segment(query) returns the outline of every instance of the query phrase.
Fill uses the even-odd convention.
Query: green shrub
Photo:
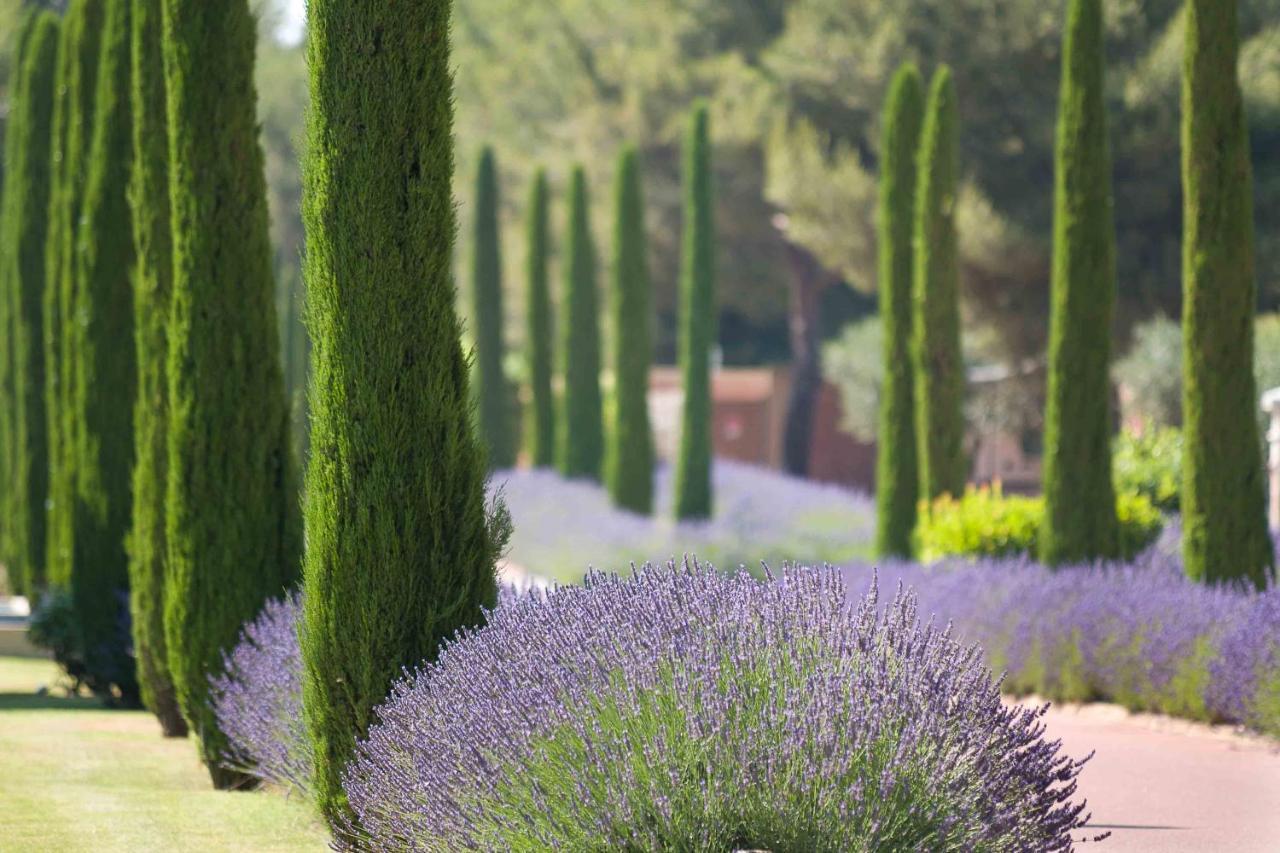
[[[601,480],[604,450],[603,419],[600,379],[600,323],[596,274],[597,259],[590,228],[589,203],[585,170],[577,165],[571,175],[567,232],[563,263],[564,287],[560,333],[562,337],[563,414],[558,435],[558,468],[565,477]]]
[[[556,451],[556,413],[558,404],[553,389],[554,353],[554,336],[548,274],[549,237],[548,232],[548,192],[545,170],[539,169],[531,186],[527,212],[527,271],[527,327],[526,336],[528,381],[530,388],[530,404],[526,421],[525,444],[531,466],[537,468],[554,468]]]
[[[969,487],[961,497],[943,496],[928,506],[922,503],[917,531],[918,549],[922,561],[933,561],[948,557],[966,557],[981,558],[1036,554],[1044,516],[1043,498],[1003,494],[1000,485],[989,487]],[[1127,559],[1139,553],[1155,541],[1163,526],[1161,513],[1145,496],[1133,494],[1123,494],[1117,499],[1116,510],[1119,521],[1120,556]]]
[[[1148,428],[1141,436],[1123,432],[1115,441],[1113,451],[1114,479],[1118,493],[1131,493],[1143,495],[1160,511],[1177,514],[1180,505],[1183,444],[1182,432],[1174,427]]]
[[[476,177],[475,198],[475,215],[472,245],[472,319],[474,338],[474,373],[477,423],[491,469],[506,469],[515,464],[516,447],[508,385],[504,372],[504,357],[502,264],[498,218],[499,202],[499,184],[493,149],[486,146],[481,153]]]

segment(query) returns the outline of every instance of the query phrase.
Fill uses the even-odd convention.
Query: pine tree
[[[12,361],[12,467],[4,490],[10,498],[5,523],[11,528],[10,549],[5,558],[13,588],[34,596],[45,587],[45,505],[48,472],[44,391],[44,364],[42,312],[50,184],[52,117],[59,28],[58,16],[46,12],[30,16],[31,26],[22,40],[6,140],[14,155],[7,165],[2,239],[4,266],[0,271],[0,294],[8,294]]]
[[[1262,588],[1273,575],[1274,556],[1265,520],[1264,471],[1255,417],[1257,401],[1253,364],[1256,291],[1252,186],[1249,140],[1238,74],[1238,12],[1236,0],[1188,0],[1184,57],[1182,127],[1184,207],[1184,451],[1182,500],[1184,563],[1189,577],[1214,584],[1244,578]]]
[[[614,422],[609,434],[609,450],[606,468],[609,491],[616,506],[644,515],[651,515],[653,498],[653,443],[648,412],[647,396],[651,353],[651,300],[639,158],[635,148],[628,146],[620,156],[616,179],[614,256],[611,307],[613,319],[614,369]]]
[[[958,246],[955,219],[958,169],[956,103],[950,68],[940,67],[931,82],[919,155],[914,244],[914,330],[913,349],[914,383],[921,499],[931,500],[946,494],[960,496],[968,478],[964,447],[965,420],[963,411],[966,379],[960,343]]]
[[[297,485],[279,351],[262,152],[258,143],[254,75],[256,21],[246,0],[163,0],[163,50],[168,118],[173,290],[168,359],[169,421],[165,534],[167,553],[164,624],[169,667],[184,716],[200,740],[200,751],[216,787],[243,784],[245,778],[224,766],[225,740],[207,703],[208,679],[221,670],[223,652],[234,646],[242,625],[298,578],[301,545]]]
[[[599,315],[596,275],[596,255],[590,229],[585,171],[579,166],[574,168],[570,184],[569,213],[565,254],[565,279],[561,326],[564,391],[562,427],[559,433],[559,468],[564,477],[600,480],[604,449],[602,400],[600,386],[600,346]]]
[[[526,431],[526,447],[532,467],[549,468],[555,465],[556,441],[555,401],[552,382],[554,359],[553,317],[550,297],[547,265],[549,248],[548,223],[548,192],[545,170],[538,169],[531,188],[527,211],[527,342],[531,400]]]
[[[1105,98],[1102,0],[1071,0],[1067,14],[1056,155],[1053,264],[1044,465],[1045,519],[1041,529],[1040,556],[1049,565],[1115,556],[1119,545],[1110,451],[1110,340],[1115,290],[1115,248],[1110,161]]]
[[[49,585],[68,590],[71,586],[74,542],[74,504],[79,426],[73,414],[77,363],[74,354],[71,330],[81,285],[76,257],[94,121],[99,58],[106,7],[105,0],[80,0],[73,2],[65,15],[59,49],[58,94],[54,122],[55,166],[50,210],[45,299],[46,403],[49,412],[50,508],[47,518],[47,576]]]
[[[167,127],[161,40],[161,0],[132,0],[131,39],[131,99],[134,157],[129,188],[136,256],[134,276],[134,316],[138,383],[134,416],[136,459],[132,475],[133,515],[128,541],[131,623],[138,679],[144,704],[156,715],[166,736],[184,736],[187,732],[169,672],[163,622],[165,575],[165,509],[168,403],[167,373],[168,343],[167,327],[172,295],[172,243],[170,234]]]
[[[712,411],[711,360],[717,337],[714,212],[709,117],[706,105],[699,105],[692,114],[684,145],[684,214],[680,306],[679,356],[684,393],[679,450],[675,478],[675,515],[677,519],[709,519],[713,511],[712,474]]]
[[[453,166],[449,2],[404,3],[388,0],[357,4],[341,0],[312,0],[309,7],[310,137],[303,216],[307,227],[306,278],[313,349],[312,440],[306,492],[307,545],[303,620],[304,708],[314,748],[317,798],[325,815],[337,826],[350,817],[339,776],[394,680],[407,668],[435,658],[441,642],[463,627],[478,624],[496,599],[495,565],[503,541],[485,515],[484,452],[472,427],[467,362],[461,345],[451,275],[455,229],[451,191]]]
[[[876,484],[877,496],[877,552],[883,556],[910,557],[912,549],[911,540],[916,521],[920,480],[918,467],[913,373],[911,361],[913,257],[912,240],[917,178],[917,154],[922,122],[923,98],[921,77],[914,65],[905,65],[896,74],[891,85],[885,112],[880,172],[878,227],[879,302],[884,334],[884,368],[880,399]]]
[[[475,346],[475,390],[479,430],[492,469],[511,468],[515,462],[515,447],[507,385],[503,367],[505,352],[503,329],[502,288],[501,276],[502,266],[498,220],[499,190],[493,150],[486,146],[481,153],[476,180],[474,232],[472,246],[472,300]]]

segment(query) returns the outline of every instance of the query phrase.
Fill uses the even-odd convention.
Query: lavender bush
[[[565,480],[553,472],[538,470],[503,471],[492,476],[493,487],[501,490],[515,527],[509,548],[509,559],[534,575],[569,583],[579,582],[590,561],[601,569],[624,570],[633,562],[664,561],[690,552],[723,567],[759,567],[760,561],[840,564],[868,556],[874,536],[874,502],[863,494],[835,486],[815,483],[740,463],[716,459],[713,470],[715,518],[705,523],[672,522],[672,472],[667,465],[658,470],[655,481],[655,517],[649,518],[614,509],[605,490],[594,484]]]
[[[915,598],[903,593],[883,607],[873,583],[870,594],[851,601],[836,570],[794,569],[771,581],[694,565],[643,568],[629,578],[592,572],[582,585],[524,597],[497,609],[483,628],[462,634],[435,663],[395,686],[344,780],[359,825],[339,844],[360,850],[731,849],[753,847],[775,850],[1065,850],[1087,819],[1073,799],[1079,767],[1042,737],[1041,711],[1005,707],[977,649],[962,647],[946,631],[917,625]]]

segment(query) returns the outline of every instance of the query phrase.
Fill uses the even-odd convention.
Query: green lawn
[[[326,850],[327,835],[306,801],[273,792],[230,793],[213,791],[190,741],[163,739],[153,718],[145,712],[104,711],[94,700],[35,696],[36,687],[54,682],[58,669],[48,661],[0,657],[0,820],[0,851],[295,851]]]

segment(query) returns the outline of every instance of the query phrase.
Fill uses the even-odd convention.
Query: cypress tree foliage
[[[644,515],[651,515],[653,498],[653,445],[648,410],[647,397],[651,351],[652,311],[639,157],[634,147],[629,146],[620,154],[615,187],[615,226],[612,300],[615,392],[614,419],[606,468],[608,489],[616,506]]]
[[[451,191],[453,165],[449,2],[403,3],[387,0],[356,5],[344,0],[311,0],[309,11],[310,123],[304,206],[309,329],[313,340],[312,439],[306,494],[307,545],[303,616],[304,706],[316,758],[316,792],[321,809],[338,831],[350,817],[339,775],[401,669],[434,659],[443,640],[483,619],[482,610],[496,601],[495,565],[505,538],[501,516],[486,517],[484,452],[472,426],[468,373],[450,276],[455,229]]]
[[[1071,0],[1067,13],[1056,154],[1053,267],[1044,464],[1045,518],[1041,533],[1040,558],[1049,565],[1114,556],[1118,553],[1118,529],[1110,454],[1110,340],[1115,290],[1115,258],[1111,168],[1105,103],[1103,17],[1101,0]]]
[[[553,317],[550,297],[547,264],[549,248],[548,223],[548,196],[546,172],[539,168],[532,183],[527,210],[527,322],[526,341],[531,397],[526,432],[526,448],[532,467],[546,468],[555,466],[556,440],[555,402],[552,381],[554,357]]]
[[[930,88],[919,155],[914,244],[914,322],[913,353],[916,426],[921,499],[931,500],[946,494],[961,495],[967,479],[967,463],[964,450],[965,420],[963,410],[966,380],[960,341],[958,248],[955,218],[958,166],[956,99],[950,69],[943,66],[935,74]]]
[[[1238,12],[1236,0],[1188,0],[1183,75],[1182,137],[1184,201],[1184,451],[1182,503],[1185,569],[1190,577],[1214,584],[1244,578],[1262,588],[1273,573],[1274,557],[1265,519],[1264,468],[1254,412],[1257,402],[1253,364],[1256,291],[1250,151],[1243,101],[1238,78]]]
[[[105,0],[79,0],[70,6],[64,18],[59,54],[58,102],[55,106],[54,139],[61,147],[55,154],[55,176],[51,200],[45,301],[46,399],[50,420],[49,441],[50,469],[49,492],[51,507],[47,519],[47,575],[50,585],[70,589],[74,546],[74,500],[77,476],[76,457],[80,426],[73,415],[77,365],[70,331],[80,286],[76,256],[94,119],[100,47],[105,13]]]
[[[565,254],[565,284],[561,322],[564,388],[563,426],[559,434],[559,469],[565,477],[600,481],[604,450],[602,401],[599,377],[601,360],[596,266],[597,260],[590,229],[586,180],[583,168],[577,165],[573,171],[570,184],[569,213]]]
[[[511,409],[503,366],[505,351],[503,331],[501,256],[498,220],[499,190],[493,149],[486,146],[481,152],[476,179],[475,216],[472,246],[472,291],[475,346],[475,368],[474,375],[479,431],[487,451],[490,468],[503,469],[514,466],[516,450],[511,420]]]
[[[9,169],[4,218],[5,269],[0,274],[11,299],[14,404],[13,437],[14,452],[7,523],[13,525],[9,568],[16,587],[33,595],[45,587],[45,505],[48,475],[42,306],[45,281],[45,255],[48,225],[54,85],[59,35],[59,18],[46,11],[32,18],[34,24],[24,46],[8,129],[15,153]]]
[[[884,332],[884,369],[880,400],[876,485],[877,495],[877,552],[883,556],[910,557],[912,549],[911,538],[915,526],[920,482],[917,455],[914,389],[911,353],[913,262],[912,236],[917,178],[917,154],[922,122],[923,98],[921,76],[914,65],[907,64],[896,73],[891,84],[884,119],[879,192],[878,231],[879,303]]]
[[[133,302],[130,276],[134,262],[134,245],[127,190],[132,160],[132,127],[130,102],[130,0],[107,0],[95,101],[96,106],[85,192],[74,257],[76,285],[71,322],[64,331],[71,345],[73,380],[71,417],[79,427],[74,450],[75,480],[72,515],[73,533],[70,585],[75,612],[85,643],[86,668],[120,687],[130,705],[138,702],[136,677],[127,639],[120,630],[128,586],[128,561],[124,543],[132,513],[130,481],[134,455],[132,414],[136,389],[136,353],[133,337]]]
[[[684,144],[684,220],[680,303],[679,358],[682,373],[684,397],[675,485],[675,515],[677,519],[708,519],[713,511],[712,481],[712,435],[711,358],[717,338],[714,213],[708,108],[702,103],[693,111]]]
[[[297,485],[279,351],[262,154],[257,137],[256,98],[253,76],[257,24],[246,1],[163,0],[163,51],[167,99],[173,263],[173,293],[168,356],[169,417],[166,508],[167,570],[164,621],[169,666],[181,707],[216,787],[243,784],[244,778],[222,766],[226,744],[207,703],[208,677],[220,671],[223,652],[235,644],[241,625],[257,613],[266,599],[279,595],[299,577],[301,543]]]
[[[132,475],[133,513],[128,542],[131,623],[138,679],[144,704],[157,716],[165,736],[185,736],[187,732],[169,672],[163,622],[166,554],[165,520],[168,402],[167,372],[168,344],[167,326],[172,298],[172,249],[168,177],[167,113],[161,47],[161,0],[132,0],[131,39],[131,100],[134,155],[129,188],[136,256],[134,279],[134,317],[137,367],[137,401],[134,413],[135,463]]]

